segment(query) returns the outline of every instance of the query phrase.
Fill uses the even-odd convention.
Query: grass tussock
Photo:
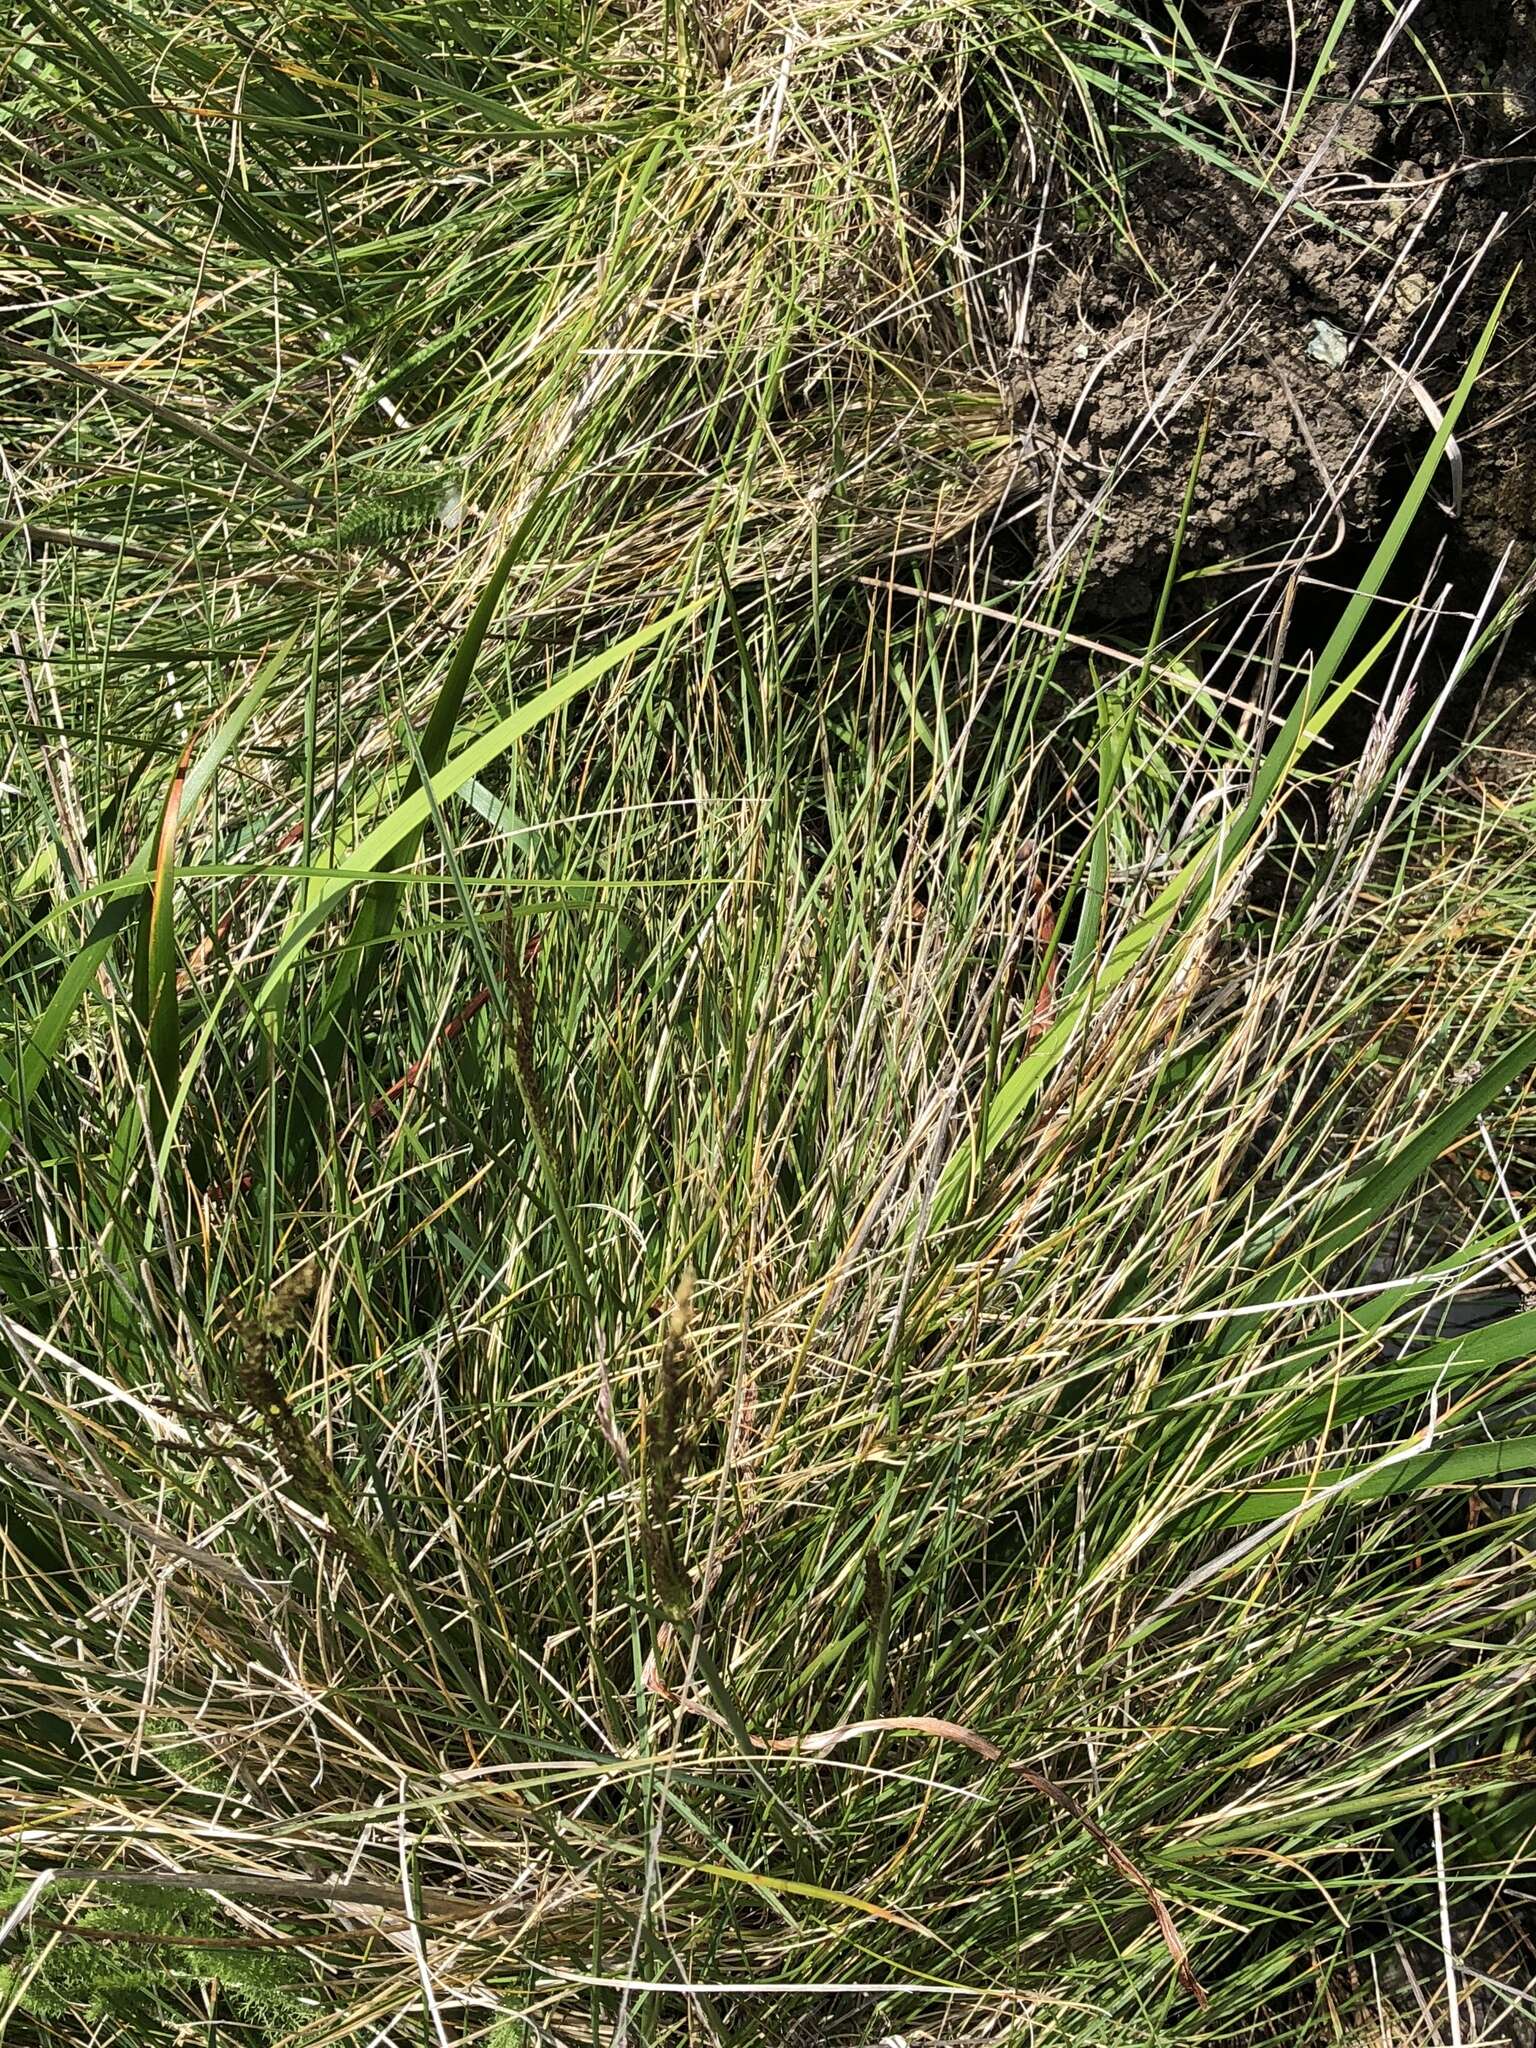
[[[1019,596],[1001,542],[1019,452],[1007,394],[1030,240],[1050,192],[1114,235],[1139,151],[1163,147],[1283,196],[1286,152],[1328,73],[1246,78],[1180,21],[1101,6],[674,7],[451,16],[425,5],[205,12],[31,1],[4,44],[5,205],[16,301],[1,398],[7,470],[0,1304],[5,1826],[3,2025],[16,2040],[512,2043],[700,2039],[1078,2043],[1458,2038],[1464,2001],[1522,2006],[1532,1765],[1530,1089],[1536,1054],[1529,791],[1489,796],[1436,721],[1515,616],[1502,588],[1380,602],[1499,336],[1496,312],[1466,354],[1381,542],[1305,651],[1286,642],[1280,593],[1238,633],[1168,544],[1162,600],[1136,633],[1091,619],[1091,557]]]

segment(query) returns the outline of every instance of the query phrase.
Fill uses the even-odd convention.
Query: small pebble
[[[1428,281],[1420,272],[1408,272],[1398,281],[1395,288],[1395,293],[1398,303],[1410,311],[1425,303],[1429,296],[1431,288]]]
[[[1345,335],[1327,319],[1318,318],[1309,323],[1306,353],[1310,359],[1332,369],[1340,369],[1345,365],[1348,355],[1348,344]]]

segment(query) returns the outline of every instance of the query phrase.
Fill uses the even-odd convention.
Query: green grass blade
[[[280,1005],[295,966],[316,931],[368,876],[389,867],[402,848],[415,846],[435,804],[441,804],[510,751],[520,739],[688,618],[697,607],[689,604],[648,625],[573,666],[561,680],[546,687],[443,765],[425,786],[406,796],[311,887],[308,904],[289,922],[256,997],[257,1009],[272,1014]]]
[[[1443,1488],[1521,1479],[1536,1472],[1536,1438],[1530,1436],[1442,1451],[1430,1451],[1371,1467],[1319,1469],[1304,1486],[1273,1483],[1245,1496],[1223,1516],[1223,1526],[1244,1526],[1306,1511],[1314,1500],[1319,1513],[1329,1505],[1381,1500]],[[1338,1488],[1333,1501],[1317,1498]]]
[[[27,1107],[62,1044],[75,1013],[104,966],[117,937],[139,915],[144,897],[138,890],[118,897],[98,916],[35,1025],[22,1052],[0,1077],[0,1161],[6,1156]],[[181,792],[179,815],[190,818],[215,775],[242,738],[281,668],[292,643],[292,635],[269,656],[187,774]],[[150,876],[158,832],[140,850],[124,874],[127,881]]]

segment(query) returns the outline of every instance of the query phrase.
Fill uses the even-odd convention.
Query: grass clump
[[[100,10],[33,4],[8,44],[6,203],[27,275],[5,415],[30,437],[12,483],[0,1075],[4,1769],[12,1818],[4,2018],[18,2038],[171,2042],[238,2028],[275,2043],[747,2039],[1325,2042],[1410,1997],[1443,2017],[1525,1939],[1508,1900],[1531,1836],[1528,1168],[1536,1046],[1527,795],[1486,803],[1435,721],[1514,616],[1478,589],[1449,644],[1436,600],[1379,604],[1475,393],[1497,324],[1470,349],[1382,540],[1304,653],[1261,592],[1241,633],[1169,537],[1162,602],[1137,630],[1091,617],[1091,559],[1020,592],[1002,541],[1018,449],[1004,372],[1014,307],[975,252],[1025,223],[1049,173],[1120,232],[1130,164],[1155,142],[1258,184],[1298,95],[1230,72],[1181,22],[1100,7],[495,12]]]

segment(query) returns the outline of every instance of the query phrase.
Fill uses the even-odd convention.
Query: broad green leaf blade
[[[1379,1469],[1353,1468],[1360,1477],[1351,1485],[1352,1468],[1320,1469],[1305,1485],[1277,1483],[1260,1488],[1242,1498],[1225,1515],[1221,1526],[1242,1526],[1298,1513],[1316,1498],[1317,1512],[1334,1501],[1341,1504],[1383,1499],[1445,1487],[1519,1479],[1536,1472],[1536,1437],[1527,1436],[1444,1451],[1430,1451],[1379,1465]]]
[[[336,965],[322,1005],[322,1068],[334,1072],[345,1045],[347,1018],[365,1004],[379,975],[381,942],[393,928],[399,913],[402,887],[387,881],[374,881],[362,890],[351,940]],[[521,551],[521,532],[504,551],[480,597],[451,660],[429,716],[420,751],[420,763],[429,775],[442,768],[474,669],[507,582]],[[424,822],[382,853],[377,865],[385,870],[403,870],[411,864],[420,842]],[[421,773],[414,762],[401,793],[405,799],[420,788]],[[310,905],[318,900],[325,884],[315,881],[306,893]]]
[[[1279,1301],[1311,1284],[1319,1269],[1358,1243],[1370,1230],[1383,1224],[1402,1195],[1482,1116],[1504,1090],[1536,1063],[1536,1029],[1523,1034],[1508,1051],[1363,1180],[1345,1189],[1319,1220],[1305,1249],[1285,1259],[1243,1299],[1242,1310],[1217,1348],[1218,1356],[1242,1343],[1240,1324],[1248,1322],[1256,1308]]]
[[[415,845],[435,803],[442,804],[472,778],[476,778],[527,734],[643,649],[676,627],[698,607],[690,604],[666,615],[575,666],[558,682],[547,686],[445,764],[425,787],[414,790],[352,847],[350,854],[313,887],[312,900],[291,920],[256,997],[257,1009],[270,1014],[278,1007],[292,971],[313,933],[366,877],[387,866],[402,846]]]
[[[1472,1331],[1437,1340],[1375,1373],[1354,1371],[1346,1388],[1319,1394],[1291,1410],[1285,1418],[1291,1443],[1302,1443],[1329,1427],[1364,1420],[1434,1392],[1448,1394],[1469,1383],[1476,1384],[1507,1366],[1536,1360],[1536,1312],[1521,1312]],[[1325,1355],[1322,1346],[1311,1348],[1314,1359]]]

